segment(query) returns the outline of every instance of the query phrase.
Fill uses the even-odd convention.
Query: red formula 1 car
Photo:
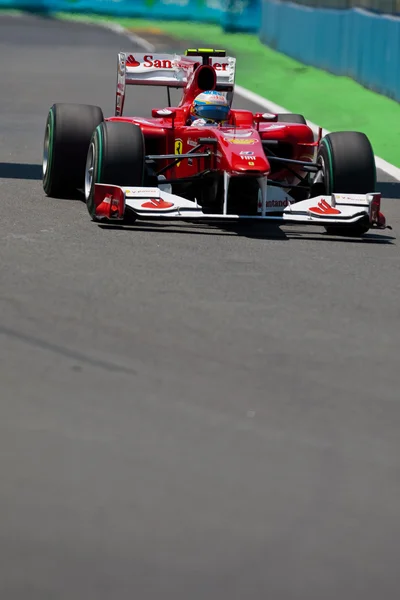
[[[375,161],[370,142],[364,134],[356,132],[336,132],[314,141],[313,133],[302,115],[258,113],[230,108],[228,121],[223,124],[199,126],[190,122],[190,112],[193,101],[201,92],[215,90],[225,95],[230,107],[233,99],[236,59],[226,56],[225,50],[187,50],[186,56],[119,53],[115,116],[105,119],[99,106],[56,104],[50,109],[46,125],[43,161],[43,187],[49,196],[65,196],[78,189],[84,192],[88,210],[94,220],[124,221],[128,217],[146,219],[220,220],[261,219],[285,223],[321,224],[331,234],[362,235],[372,227],[385,228],[385,220],[380,211],[380,194],[375,192],[376,180]],[[147,118],[123,116],[126,85],[167,86],[168,108],[152,108]],[[178,107],[170,107],[170,88],[181,88],[183,92]]]

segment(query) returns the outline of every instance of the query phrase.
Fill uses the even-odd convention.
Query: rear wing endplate
[[[204,58],[202,54],[185,56],[170,54],[152,54],[122,52],[118,53],[118,68],[115,116],[122,116],[126,89],[126,85],[145,85],[181,88],[185,87],[196,64],[202,64]],[[235,78],[236,58],[224,56],[221,54],[210,56],[209,63],[215,69],[217,84],[215,89],[219,91],[233,92]]]

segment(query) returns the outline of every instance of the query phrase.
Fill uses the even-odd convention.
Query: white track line
[[[140,36],[130,31],[121,25],[112,22],[92,20],[90,17],[86,19],[80,19],[80,21],[101,26],[111,30],[130,39],[134,43],[140,46],[147,52],[155,52],[155,46]],[[235,84],[235,92],[243,98],[256,104],[270,112],[277,113],[286,113],[290,111],[255,93],[239,85]],[[400,169],[381,158],[376,156],[375,160],[377,168],[383,171],[400,182]],[[316,135],[320,127],[310,121],[306,121]],[[327,129],[323,129],[323,135],[330,133]]]
[[[131,32],[122,26],[118,24],[110,22],[103,22],[103,26],[104,26],[113,31],[117,33],[125,36],[129,38],[133,42],[140,46],[147,52],[155,52],[155,46],[140,36]],[[89,21],[92,23],[95,21]]]

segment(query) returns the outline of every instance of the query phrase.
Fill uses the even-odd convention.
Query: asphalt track
[[[394,231],[365,236],[364,241],[334,239],[312,229],[222,231],[216,228],[143,224],[125,230],[92,224],[83,202],[45,198],[40,181],[41,148],[47,108],[55,101],[99,103],[107,115],[113,111],[116,51],[128,47],[125,39],[94,27],[30,17],[0,17],[0,258],[0,381],[0,597],[5,600],[214,599],[372,600],[399,597],[400,501],[399,247],[396,234],[400,227],[399,183],[381,180],[380,188],[390,197],[382,206]],[[157,90],[132,92],[129,107],[141,114],[162,101]]]

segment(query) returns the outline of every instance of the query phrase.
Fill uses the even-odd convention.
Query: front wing
[[[204,213],[200,205],[195,202],[164,191],[156,187],[122,187],[105,184],[95,184],[95,210],[94,219],[102,220],[122,221],[128,211],[137,218],[148,220],[153,219],[173,219],[211,221],[226,220],[234,221],[241,220],[262,220],[287,224],[296,223],[321,226],[331,225],[350,226],[362,221],[369,221],[371,227],[385,228],[385,220],[380,211],[381,193],[359,194],[333,194],[329,196],[319,196],[302,201],[294,202],[287,201],[286,205],[276,215],[276,209],[270,213],[264,206],[263,214],[253,215],[221,214],[214,214]]]

